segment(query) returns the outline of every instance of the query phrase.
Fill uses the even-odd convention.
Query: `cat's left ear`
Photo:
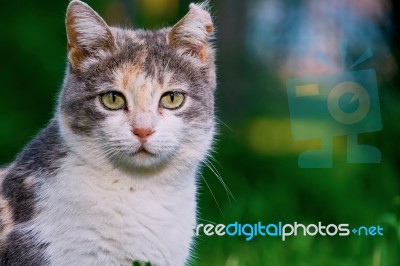
[[[168,35],[168,44],[175,48],[182,49],[187,53],[199,59],[204,63],[212,52],[212,46],[209,42],[214,32],[214,26],[210,15],[208,11],[208,3],[206,2],[202,4],[190,4],[189,8],[190,8],[189,12],[174,26],[172,28]]]
[[[110,29],[102,18],[88,5],[78,0],[74,0],[70,2],[67,10],[66,19],[66,27],[68,43],[68,59],[74,69],[78,69],[80,65],[87,57],[92,56],[99,52],[100,50],[105,51],[112,51],[115,47],[115,40]]]

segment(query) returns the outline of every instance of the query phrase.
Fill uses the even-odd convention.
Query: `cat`
[[[0,265],[132,265],[133,261],[149,262],[153,265],[184,265],[190,262],[196,221],[197,177],[202,161],[206,159],[212,148],[215,130],[214,97],[216,86],[215,51],[213,45],[214,26],[206,3],[190,4],[188,13],[173,27],[150,31],[110,27],[88,4],[74,0],[67,5],[66,26],[68,59],[66,72],[55,115],[48,124],[25,148],[10,165],[0,170]]]

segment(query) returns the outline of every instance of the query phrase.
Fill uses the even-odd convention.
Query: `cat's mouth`
[[[134,151],[134,155],[144,156],[148,155],[153,156],[155,156],[155,154],[150,152],[143,146],[141,146],[135,153]]]

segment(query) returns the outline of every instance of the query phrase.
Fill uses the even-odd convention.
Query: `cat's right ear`
[[[209,57],[210,53],[213,53],[212,45],[209,42],[214,31],[214,27],[210,13],[208,11],[208,1],[201,4],[189,4],[189,11],[170,31],[167,38],[168,44],[175,48],[182,49],[187,54],[189,54],[201,60],[202,63],[206,62]]]
[[[78,0],[72,0],[67,8],[66,21],[66,28],[68,44],[68,58],[72,68],[79,69],[81,63],[88,57],[94,54],[100,50],[105,51],[112,51],[115,47],[115,40],[110,29],[102,18],[88,5]]]

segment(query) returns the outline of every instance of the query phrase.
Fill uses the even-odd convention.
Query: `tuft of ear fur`
[[[168,42],[172,47],[184,49],[186,53],[188,53],[200,59],[204,63],[208,56],[208,43],[214,31],[214,26],[209,12],[207,11],[208,7],[208,1],[201,4],[197,4],[191,3],[189,6],[189,12],[176,24],[172,28],[168,35]]]
[[[68,43],[68,58],[71,65],[74,69],[78,69],[83,60],[89,56],[93,56],[97,52],[101,50],[105,51],[114,49],[115,45],[115,41],[110,29],[102,18],[88,5],[78,0],[72,0],[68,6],[66,17],[66,28]]]

